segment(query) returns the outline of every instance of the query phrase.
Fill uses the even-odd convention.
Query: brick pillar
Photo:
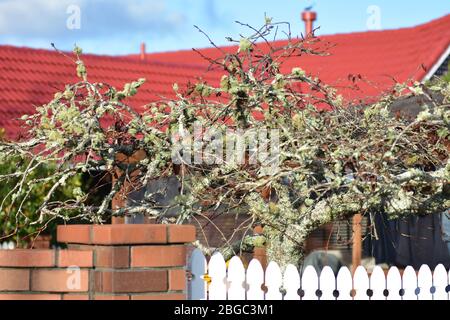
[[[186,251],[186,244],[195,240],[195,227],[187,225],[114,224],[112,225],[76,225],[58,226],[57,234],[59,243],[67,243],[70,250],[93,252],[93,267],[89,271],[89,299],[103,300],[108,299],[118,300],[161,299],[186,299],[186,264],[187,260]]]
[[[92,260],[92,252],[88,250],[84,251],[68,250],[40,249],[16,249],[14,250],[0,250],[0,300],[86,300],[90,297],[88,293],[89,287],[89,273],[93,266]]]

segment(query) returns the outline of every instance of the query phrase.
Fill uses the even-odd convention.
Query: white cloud
[[[132,32],[136,30],[156,30],[160,33],[171,33],[175,28],[179,28],[185,21],[183,13],[167,9],[166,0],[74,0],[29,0],[25,1],[9,0],[2,0],[0,4],[0,35],[32,37],[62,37],[66,38],[75,35],[68,30],[66,21],[69,17],[66,9],[72,5],[78,5],[81,10],[81,28],[77,31],[76,36],[102,36],[106,34]]]
[[[130,18],[143,23],[148,23],[149,19],[159,16],[164,15],[166,8],[165,1],[156,1],[128,0],[125,10],[126,13]]]
[[[147,43],[148,51],[159,51],[184,47],[188,48],[206,45],[204,37],[192,26],[203,19],[205,15],[215,23],[219,23],[222,13],[215,13],[215,6],[207,3],[207,0],[62,0],[0,0],[0,44],[6,44],[35,47],[51,48],[50,43],[54,43],[60,50],[71,50],[75,43],[83,47],[84,51],[111,54],[125,54],[139,51],[139,43],[143,41]],[[67,22],[68,17],[67,8],[72,5],[79,5],[81,14],[81,28],[67,28]]]
[[[27,36],[43,34],[52,35],[57,35],[64,32],[66,16],[66,10],[69,5],[76,4],[81,6],[85,4],[86,0],[31,0],[25,1],[5,0],[0,2],[0,33],[3,35],[23,35]]]

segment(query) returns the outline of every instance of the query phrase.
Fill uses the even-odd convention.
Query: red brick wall
[[[58,241],[68,244],[68,249],[60,250],[26,249],[0,250],[0,300],[7,299],[76,299],[117,300],[166,299],[186,299],[186,244],[195,240],[195,228],[191,226],[159,225],[128,225],[118,224],[101,226],[83,225],[62,226],[58,228]]]

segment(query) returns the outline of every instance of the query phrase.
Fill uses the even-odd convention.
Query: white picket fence
[[[319,276],[312,266],[307,266],[301,275],[294,265],[288,265],[283,274],[277,263],[270,261],[265,272],[258,260],[254,259],[250,262],[246,271],[240,258],[236,256],[229,261],[227,266],[222,255],[218,253],[214,254],[208,263],[200,250],[196,249],[192,254],[189,263],[191,278],[188,285],[188,297],[192,300],[449,300],[448,290],[450,275],[442,265],[438,265],[433,273],[427,265],[422,265],[418,273],[409,265],[401,275],[397,267],[390,267],[386,277],[384,271],[377,265],[369,276],[365,268],[359,265],[353,276],[347,267],[341,268],[336,277],[330,267],[325,267]],[[262,289],[263,284],[267,290]]]
[[[0,250],[11,250],[15,249],[16,245],[15,246],[15,242],[11,241],[5,241],[0,243]]]

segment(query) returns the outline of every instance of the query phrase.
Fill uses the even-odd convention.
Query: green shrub
[[[27,182],[37,179],[42,179],[50,176],[56,171],[56,164],[41,164],[38,168],[31,173],[24,182],[24,187],[16,198],[16,201],[12,201],[12,197],[11,190],[19,184],[21,177],[11,177],[0,182],[0,202],[3,202],[3,210],[0,211],[0,238],[14,240],[21,246],[27,245],[45,226],[49,227],[47,231],[53,229],[56,220],[50,216],[41,224],[30,224],[31,221],[35,221],[40,217],[36,213],[48,192],[55,182],[50,180],[28,185]],[[66,201],[72,198],[74,194],[82,192],[83,179],[81,173],[67,180],[65,185],[59,188],[52,196],[52,201]],[[0,175],[5,175],[25,170],[29,163],[28,159],[18,156],[4,158],[0,160]],[[0,140],[4,137],[5,130],[0,128]]]

